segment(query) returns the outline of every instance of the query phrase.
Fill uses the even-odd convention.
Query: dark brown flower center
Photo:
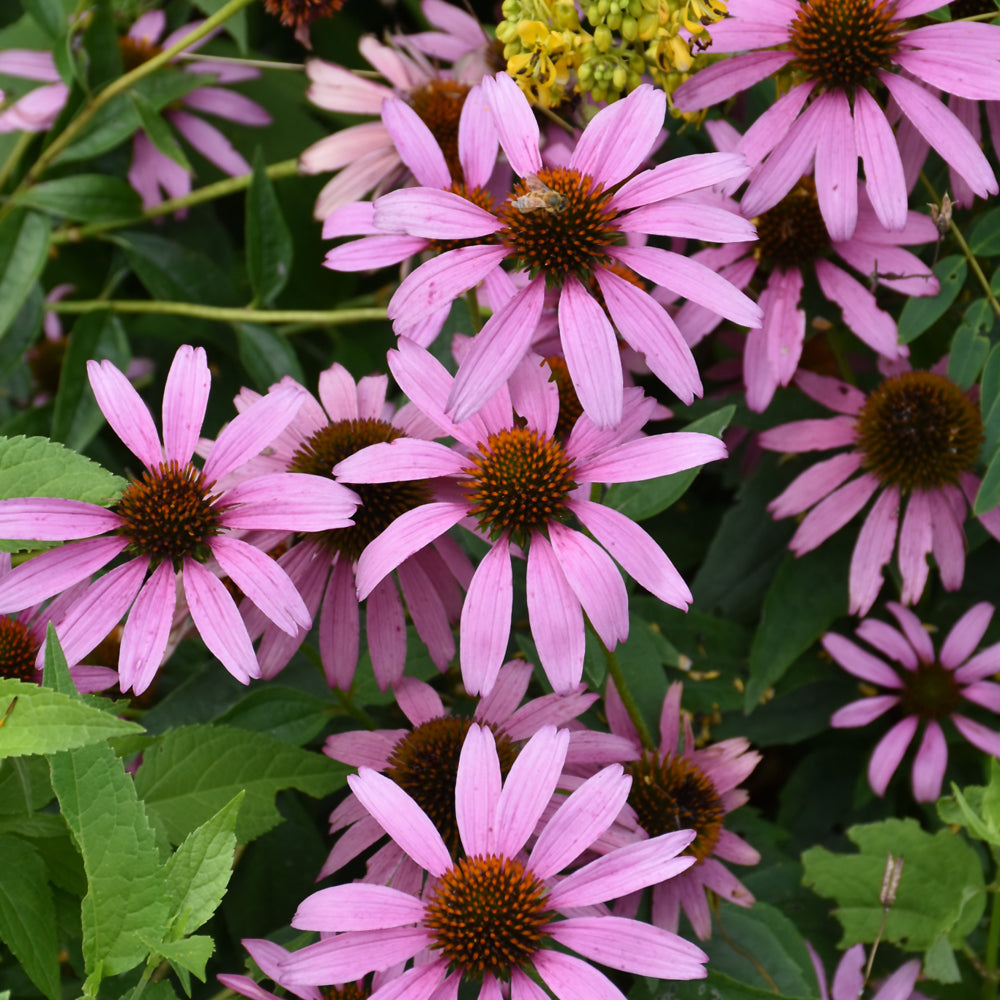
[[[355,562],[369,543],[400,515],[429,501],[431,494],[423,480],[383,484],[352,484],[351,488],[362,500],[354,516],[354,525],[317,534],[329,551],[339,553]],[[372,444],[392,441],[405,435],[385,420],[365,418],[332,422],[315,433],[296,451],[288,465],[288,471],[332,477],[332,468],[342,460]]]
[[[563,520],[566,516],[565,498],[576,486],[573,476],[574,467],[560,443],[526,427],[514,427],[490,436],[487,443],[479,443],[479,455],[471,456],[473,465],[463,470],[469,478],[462,483],[472,507],[470,514],[478,519],[480,528],[494,538],[508,531],[518,540],[526,540],[530,534],[543,528],[553,520]]]
[[[891,57],[897,52],[900,35],[898,21],[894,20],[897,0],[800,0],[799,10],[790,28],[789,45],[797,55],[796,64],[807,77],[818,82],[822,88],[850,91],[869,82],[877,71],[890,65]]]
[[[338,986],[319,986],[319,992],[323,1000],[367,1000],[371,995],[371,989],[354,982]]]
[[[625,766],[633,778],[628,800],[644,830],[652,837],[684,829],[694,829],[698,835],[685,853],[693,855],[699,863],[711,856],[720,836],[725,812],[721,799],[710,777],[695,764],[682,755],[671,755],[661,758],[659,754],[644,752],[640,759]]]
[[[129,539],[128,552],[135,556],[149,556],[154,569],[161,561],[169,561],[178,571],[185,556],[204,562],[209,557],[209,540],[221,531],[219,512],[214,505],[216,498],[201,471],[189,463],[181,465],[172,460],[144,473],[141,477],[130,482],[113,508],[125,522],[116,532]]]
[[[934,662],[930,664],[920,663],[915,671],[903,670],[899,672],[904,685],[901,697],[901,706],[907,715],[916,715],[924,719],[939,719],[950,715],[957,710],[961,701],[960,688],[951,671]]]
[[[490,855],[462,859],[442,876],[426,909],[426,925],[433,933],[432,948],[440,951],[453,969],[480,977],[489,974],[507,981],[513,968],[527,968],[544,936],[543,928],[553,914],[546,907],[548,893],[544,884],[517,860]]]
[[[559,394],[559,412],[553,437],[560,441],[566,441],[576,422],[583,413],[583,408],[575,389],[565,359],[554,356],[546,358],[544,362],[551,371],[549,380],[557,385]]]
[[[162,50],[158,45],[147,39],[140,38],[136,39],[125,35],[118,38],[118,44],[124,71],[129,72],[158,55]]]
[[[612,192],[607,192],[588,175],[582,175],[574,169],[561,168],[541,169],[537,176],[528,177],[515,184],[512,196],[497,214],[506,227],[498,234],[500,242],[510,249],[516,262],[533,276],[542,273],[550,284],[559,286],[567,275],[574,274],[586,283],[594,268],[610,263],[606,248],[617,242],[621,231],[614,225],[615,212],[609,207]]]
[[[908,372],[886,380],[869,395],[857,419],[856,430],[859,448],[864,454],[863,465],[887,485],[894,485],[907,492],[916,489],[930,490],[957,483],[961,473],[969,470],[977,459],[984,435],[978,408],[958,386],[943,376],[927,372]]]
[[[40,639],[36,638],[23,623],[11,617],[3,616],[0,620],[0,677],[28,681],[35,680],[35,659],[41,645]]]
[[[271,15],[279,17],[282,24],[295,28],[302,26],[307,26],[317,20],[332,17],[343,8],[345,0],[265,0],[265,8]]]
[[[829,249],[831,241],[819,208],[814,182],[811,177],[803,177],[795,188],[777,205],[756,219],[758,238],[754,251],[756,257],[769,267],[782,270],[803,265],[821,256]]]
[[[453,181],[463,181],[464,177],[458,153],[458,134],[461,111],[470,89],[469,85],[452,80],[434,79],[425,85],[410,91],[407,98],[409,104],[432,133],[443,153]]]
[[[453,857],[461,856],[462,850],[455,814],[455,787],[461,750],[473,719],[460,716],[442,716],[423,723],[399,740],[391,752],[385,773],[413,797],[437,828]],[[494,733],[501,774],[505,777],[517,756],[517,746],[503,733]]]

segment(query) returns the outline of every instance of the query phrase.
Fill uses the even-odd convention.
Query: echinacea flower
[[[261,675],[247,630],[224,583],[205,565],[211,558],[261,611],[285,630],[294,633],[310,624],[309,613],[290,579],[271,558],[236,536],[252,529],[317,530],[347,526],[358,501],[354,493],[323,477],[298,474],[260,475],[224,490],[217,483],[259,453],[296,414],[304,391],[283,385],[236,418],[221,432],[202,470],[191,462],[207,406],[211,378],[204,348],[179,347],[167,378],[163,401],[163,445],[147,408],[124,374],[108,362],[88,362],[88,375],[99,406],[116,434],[145,466],[145,473],[129,482],[111,510],[81,501],[35,497],[0,501],[0,532],[5,538],[72,542],[24,562],[0,581],[0,613],[19,611],[62,592],[123,555],[127,559],[92,584],[63,619],[60,635],[68,660],[80,659],[105,637],[127,612],[118,663],[122,690],[145,691],[163,660],[181,587],[194,624],[209,650],[242,683]]]
[[[8,49],[0,52],[0,74],[29,80],[40,81],[44,84],[29,91],[16,100],[9,98],[0,90],[0,133],[16,131],[33,132],[47,131],[53,124],[65,105],[69,94],[69,89],[62,81],[51,52],[19,49]]]
[[[234,177],[251,172],[250,165],[220,131],[193,112],[206,113],[244,125],[263,126],[270,124],[271,117],[263,107],[243,95],[222,86],[202,86],[190,91],[179,99],[178,106],[165,109],[163,115],[198,152],[222,171]],[[181,197],[191,192],[191,175],[186,169],[158,149],[141,129],[133,138],[133,158],[128,174],[129,182],[142,198],[144,209],[159,204],[165,194],[169,198]],[[166,16],[163,10],[152,10],[140,16],[119,43],[126,71],[140,65],[181,40],[197,26],[197,22],[185,25],[165,37]],[[229,84],[255,78],[260,74],[255,68],[214,62],[207,57],[203,60],[177,62],[179,69],[194,74],[212,74],[219,84]]]
[[[835,972],[831,990],[828,990],[826,975],[820,958],[810,944],[806,943],[819,985],[821,1000],[857,1000],[863,994],[865,983],[865,952],[862,944],[857,944],[848,949],[842,957]],[[923,995],[913,990],[921,970],[921,959],[912,959],[901,966],[879,985],[871,1000],[916,1000]]]
[[[323,750],[329,757],[354,767],[367,766],[388,775],[410,795],[430,817],[454,857],[461,849],[454,803],[455,782],[462,746],[473,722],[488,727],[494,734],[502,775],[506,776],[522,744],[544,725],[564,725],[573,721],[598,699],[581,684],[567,695],[549,694],[523,701],[534,667],[525,661],[510,661],[501,667],[491,693],[479,699],[470,717],[448,712],[433,687],[414,678],[405,678],[393,688],[397,703],[413,727],[408,730],[338,733],[327,737]],[[341,833],[317,878],[332,874],[383,838],[386,833],[351,794],[330,815],[330,833]],[[631,745],[623,738],[582,728],[571,732],[566,764],[599,767],[633,757]],[[366,881],[387,884],[406,858],[392,840],[368,860]]]
[[[355,579],[357,560],[364,548],[401,514],[430,500],[430,491],[422,481],[359,486],[356,491],[361,501],[352,525],[298,536],[278,560],[297,587],[312,615],[319,614],[319,651],[329,686],[348,691],[353,679],[360,649],[360,611]],[[377,442],[388,442],[404,437],[431,438],[437,429],[411,407],[398,411],[386,401],[387,375],[365,377],[356,382],[344,367],[336,363],[319,375],[318,401],[303,391],[302,405],[296,417],[269,446],[267,455],[253,463],[256,470],[330,476],[332,468],[351,454]],[[462,591],[472,576],[472,565],[453,541],[444,537],[405,558],[394,571],[404,599],[392,578],[383,579],[368,595],[366,603],[366,638],[374,675],[382,691],[401,680],[407,653],[406,610],[437,667],[444,671],[455,655],[453,627],[461,610]],[[247,620],[252,635],[264,629],[257,656],[264,679],[278,674],[302,643],[302,634],[290,634],[252,608]],[[260,397],[245,389],[236,400],[238,410]]]
[[[945,375],[934,371],[906,371],[883,380],[870,394],[836,379],[800,370],[795,382],[805,393],[837,414],[832,418],[802,420],[765,430],[759,444],[767,450],[790,453],[841,449],[841,453],[819,462],[797,477],[768,507],[775,519],[806,512],[789,545],[796,556],[812,550],[844,526],[874,498],[855,545],[849,571],[849,605],[851,614],[865,615],[872,606],[882,585],[882,570],[897,549],[904,605],[915,603],[922,595],[929,572],[927,556],[933,553],[944,589],[956,591],[963,581],[965,558],[964,522],[967,504],[972,505],[981,482],[971,471],[977,462],[984,432],[978,405]],[[978,517],[981,524],[1000,540],[1000,505]]]
[[[623,369],[615,331],[644,357],[651,371],[686,403],[702,390],[692,353],[667,311],[641,286],[643,278],[746,326],[760,325],[760,309],[717,273],[680,254],[659,247],[626,245],[626,237],[657,235],[743,242],[755,238],[752,224],[730,211],[692,204],[677,196],[746,175],[742,155],[721,153],[679,158],[637,174],[661,134],[666,104],[665,94],[646,84],[597,114],[587,125],[565,167],[544,167],[539,147],[539,128],[527,99],[509,76],[482,80],[484,95],[508,160],[522,180],[497,212],[478,207],[454,192],[425,187],[396,190],[375,201],[374,224],[379,228],[440,241],[443,251],[404,278],[387,311],[400,335],[509,263],[526,282],[481,328],[462,363],[445,408],[458,423],[475,413],[509,377],[529,349],[541,316],[547,287],[558,291],[557,312],[562,351],[585,412],[601,427],[613,427],[622,417]]]
[[[928,632],[913,612],[892,601],[886,605],[900,626],[898,630],[879,620],[867,617],[859,624],[855,634],[883,655],[875,655],[836,633],[827,633],[821,642],[828,653],[845,670],[867,683],[889,691],[853,702],[834,713],[830,724],[836,728],[867,726],[891,710],[897,719],[875,747],[868,768],[868,780],[875,794],[882,796],[922,722],[925,731],[912,765],[912,788],[916,801],[933,801],[939,796],[948,758],[947,745],[941,722],[948,718],[964,738],[984,753],[1000,758],[1000,732],[968,717],[961,708],[976,705],[995,713],[1000,711],[1000,686],[991,679],[1000,669],[1000,642],[975,652],[992,618],[994,606],[984,601],[972,607],[952,627],[937,653]]]
[[[696,864],[674,878],[653,886],[651,920],[657,925],[676,932],[681,908],[699,938],[706,939],[711,935],[711,914],[705,894],[710,892],[727,901],[745,907],[753,906],[754,897],[721,862],[750,865],[760,862],[759,852],[723,826],[726,814],[746,803],[749,795],[737,786],[749,776],[761,759],[744,738],[732,738],[695,749],[690,717],[681,713],[682,682],[671,683],[660,713],[660,749],[642,752],[640,758],[625,765],[633,780],[624,820],[650,837],[689,827],[698,834],[686,852],[696,858]],[[611,732],[628,736],[639,750],[640,739],[620,700],[613,684],[609,682],[605,702]],[[621,901],[614,911],[634,915],[641,893]]]
[[[455,859],[427,814],[391,779],[367,767],[347,779],[353,793],[393,839],[434,881],[426,895],[362,882],[319,890],[301,903],[292,922],[296,928],[323,931],[328,937],[295,953],[283,963],[283,980],[293,984],[339,983],[407,962],[428,948],[430,956],[372,994],[375,1000],[390,996],[430,997],[443,985],[452,995],[465,984],[484,1000],[501,996],[501,983],[509,983],[512,998],[543,1000],[549,995],[535,977],[559,1000],[577,1000],[581,996],[619,996],[618,989],[591,963],[662,979],[702,979],[707,958],[700,949],[667,930],[593,909],[596,905],[687,870],[693,859],[677,855],[692,841],[691,831],[681,831],[624,846],[566,875],[561,875],[615,819],[631,783],[617,763],[601,770],[572,793],[543,827],[526,855],[523,851],[556,788],[568,749],[569,732],[544,726],[526,744],[504,780],[491,730],[474,724],[464,741],[455,784],[455,808],[463,856]]]
[[[454,380],[428,352],[401,337],[398,349],[389,353],[389,367],[408,398],[458,444],[453,448],[434,442],[403,439],[371,446],[337,464],[333,475],[347,483],[382,483],[424,478],[436,481],[437,497],[397,517],[360,555],[357,574],[359,596],[365,596],[406,557],[463,521],[478,521],[478,533],[492,543],[469,584],[460,623],[460,656],[464,683],[469,693],[489,693],[504,659],[510,633],[513,602],[512,552],[527,552],[527,599],[530,627],[542,666],[556,692],[567,693],[581,680],[584,655],[584,612],[608,649],[628,635],[628,599],[620,573],[609,552],[638,583],[667,603],[686,610],[692,594],[667,556],[644,530],[620,512],[589,499],[592,484],[636,481],[666,475],[726,456],[725,445],[710,435],[682,432],[634,438],[647,419],[652,401],[642,401],[640,390],[630,390],[622,425],[602,431],[584,414],[564,443],[554,437],[560,393],[536,358],[519,366],[509,389],[502,387],[477,415],[457,424],[443,412]],[[569,525],[574,518],[597,540]]]
[[[913,18],[946,5],[939,0],[729,0],[729,17],[712,27],[713,53],[739,53],[699,71],[673,94],[677,108],[688,113],[716,104],[781,71],[791,73],[792,87],[750,126],[740,145],[752,168],[767,158],[743,197],[743,209],[752,217],[774,206],[792,189],[813,162],[819,205],[829,233],[838,241],[851,237],[857,220],[856,181],[860,156],[875,214],[887,229],[902,229],[906,224],[907,190],[899,147],[884,108],[889,97],[913,126],[980,198],[999,192],[995,175],[977,142],[955,114],[918,82],[972,100],[1000,100],[1000,26],[964,21],[913,26]]]

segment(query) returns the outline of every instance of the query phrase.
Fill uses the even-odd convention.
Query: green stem
[[[630,719],[634,726],[644,749],[651,751],[656,750],[656,745],[641,714],[639,708],[628,687],[618,659],[615,653],[607,648],[594,629],[592,625],[588,620],[588,625],[601,647],[605,656],[608,672]]]
[[[304,72],[306,66],[302,63],[291,63],[269,60],[253,59],[212,55],[210,58],[212,63],[219,63],[238,66],[246,66],[266,70],[293,71]],[[177,57],[181,60],[205,60],[204,56],[197,53],[184,53]]]
[[[483,325],[476,292],[475,287],[469,289],[466,294],[466,298],[473,334],[479,333]]]
[[[217,182],[197,189],[184,196],[163,201],[145,210],[139,215],[129,218],[97,222],[81,226],[66,226],[53,232],[51,242],[55,244],[73,243],[120,228],[137,225],[149,220],[171,214],[179,210],[210,201],[245,189],[251,184],[252,174],[245,174],[237,177],[226,178]],[[297,159],[289,159],[266,167],[266,174],[272,180],[281,179],[298,174]]]
[[[16,141],[10,153],[0,169],[0,191],[3,188],[10,176],[16,168],[22,156],[36,135],[30,132],[23,132]]]
[[[982,985],[982,1000],[995,1000],[997,993],[997,983],[998,955],[1000,955],[1000,892],[994,890],[992,897],[992,903],[984,957],[987,975],[984,979]]]
[[[58,313],[79,314],[106,310],[119,313],[173,315],[190,317],[230,323],[247,322],[270,324],[302,323],[315,325],[337,326],[360,322],[386,320],[385,308],[366,308],[335,310],[265,310],[219,307],[186,302],[138,300],[97,300],[51,302],[46,305],[47,310]]]

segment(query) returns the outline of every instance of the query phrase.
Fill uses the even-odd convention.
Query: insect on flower
[[[523,179],[528,191],[512,201],[513,208],[523,214],[528,214],[538,210],[544,210],[551,214],[559,214],[565,210],[567,202],[565,195],[550,188],[534,174],[529,174]]]

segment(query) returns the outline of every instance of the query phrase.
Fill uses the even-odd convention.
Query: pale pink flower
[[[654,404],[635,389],[629,392],[622,423],[612,430],[601,430],[584,414],[563,444],[553,436],[558,417],[559,391],[537,359],[519,366],[511,380],[474,416],[457,424],[444,414],[453,379],[429,353],[401,337],[398,350],[389,352],[389,368],[410,400],[458,444],[454,447],[407,439],[371,446],[336,465],[333,474],[346,483],[392,482],[420,478],[437,480],[437,498],[398,517],[360,556],[357,575],[359,595],[365,596],[406,557],[460,523],[478,521],[478,531],[493,543],[469,584],[460,625],[460,653],[464,684],[470,693],[489,693],[504,659],[510,633],[513,602],[512,555],[526,549],[528,617],[541,665],[557,693],[571,691],[581,679],[584,654],[584,611],[606,647],[611,648],[628,635],[628,601],[622,577],[609,552],[636,581],[667,603],[686,610],[691,592],[669,559],[645,531],[621,513],[589,498],[592,485],[659,477],[726,456],[723,443],[710,435],[680,432],[635,438]],[[574,518],[596,541],[569,525]]]
[[[122,689],[140,693],[150,684],[166,653],[180,589],[196,627],[209,650],[243,683],[261,675],[247,630],[226,587],[205,564],[210,558],[266,615],[287,631],[296,632],[310,624],[309,613],[290,579],[270,557],[235,536],[250,529],[319,530],[348,525],[358,499],[347,489],[319,476],[283,474],[254,477],[226,490],[217,483],[260,452],[297,413],[304,392],[283,385],[238,417],[221,432],[202,470],[191,462],[206,410],[211,379],[204,349],[183,346],[176,352],[163,395],[163,445],[150,413],[124,374],[108,362],[87,362],[94,394],[111,427],[147,470],[131,481],[111,509],[80,501],[37,497],[0,501],[0,533],[6,538],[72,542],[26,561],[0,581],[0,614],[21,610],[67,590],[123,554],[127,559],[92,584],[63,619],[59,634],[69,662],[75,662],[96,646],[127,613],[118,663]]]
[[[0,90],[0,104],[4,104],[0,114],[0,133],[15,131],[35,132],[46,131],[52,126],[65,105],[69,94],[69,89],[62,81],[50,52],[18,49],[8,49],[0,52],[0,74],[41,82],[43,85],[30,90],[19,98],[5,103],[5,94]]]
[[[886,229],[902,229],[907,223],[907,190],[899,147],[884,109],[872,94],[871,87],[886,104],[889,100],[980,198],[998,192],[997,180],[982,150],[961,120],[919,82],[973,100],[1000,100],[1000,26],[969,22],[943,22],[913,27],[915,17],[942,6],[941,0],[851,1],[836,0],[730,0],[727,18],[712,26],[712,53],[741,53],[700,70],[673,94],[677,108],[688,113],[723,101],[780,71],[790,71],[795,82],[749,129],[740,144],[752,168],[767,158],[742,199],[744,211],[752,217],[776,205],[814,164],[819,207],[834,240],[847,240],[856,226],[858,158],[862,162],[874,211]]]
[[[913,612],[893,602],[886,604],[901,630],[873,618],[863,619],[855,634],[892,662],[888,662],[836,633],[827,633],[821,642],[828,653],[847,672],[888,692],[860,699],[836,711],[830,721],[834,728],[867,726],[891,710],[896,721],[875,747],[868,768],[869,783],[876,794],[882,796],[922,721],[925,731],[912,765],[912,789],[917,801],[933,801],[939,796],[947,764],[947,743],[940,723],[947,717],[963,737],[984,753],[1000,758],[1000,732],[968,717],[961,709],[977,705],[995,713],[1000,711],[1000,686],[991,680],[1000,668],[1000,642],[975,652],[988,627],[995,608],[984,601],[970,608],[950,630],[937,653],[928,632]]]
[[[743,907],[753,906],[754,897],[721,861],[744,865],[758,864],[761,855],[737,835],[723,827],[725,815],[746,803],[748,794],[737,786],[749,776],[761,759],[745,738],[732,738],[696,750],[690,717],[681,712],[682,682],[670,684],[660,715],[660,748],[652,752],[643,751],[640,758],[625,766],[633,781],[627,807],[618,821],[649,837],[680,828],[692,828],[698,835],[687,851],[697,862],[685,872],[652,888],[652,922],[676,933],[682,908],[699,939],[711,936],[711,913],[705,893],[713,893],[727,901]],[[628,737],[638,751],[642,745],[613,684],[608,682],[605,704],[611,731]],[[614,911],[633,916],[638,908],[641,892],[622,899]]]
[[[828,990],[826,976],[820,959],[810,943],[805,942],[816,974],[822,1000],[858,1000],[862,995],[865,984],[865,954],[863,945],[859,943],[848,949],[843,955],[835,972],[831,991]],[[914,987],[920,973],[921,962],[919,958],[905,963],[879,985],[871,1000],[926,1000]]]
[[[556,290],[561,348],[584,410],[601,427],[611,427],[621,419],[623,391],[622,363],[616,333],[643,355],[651,371],[686,403],[702,390],[692,353],[668,312],[640,286],[642,278],[716,311],[743,326],[760,325],[760,309],[716,272],[671,250],[627,243],[633,236],[680,236],[723,242],[752,240],[754,226],[733,212],[689,203],[681,195],[746,175],[742,155],[720,153],[680,158],[635,175],[660,137],[667,102],[664,93],[645,84],[596,115],[583,132],[566,167],[546,168],[541,158],[538,125],[526,96],[508,75],[481,83],[487,106],[479,113],[492,114],[502,147],[514,171],[524,179],[500,209],[481,208],[453,192],[427,187],[397,189],[375,201],[374,226],[442,242],[451,246],[404,278],[387,309],[398,334],[404,335],[467,290],[501,272],[503,262],[513,265],[521,286],[482,327],[460,368],[446,406],[450,417],[459,422],[471,416],[507,379],[530,348],[542,315],[547,286]]]
[[[508,982],[512,1000],[543,1000],[549,995],[535,977],[559,1000],[577,1000],[581,996],[620,997],[618,989],[589,960],[614,969],[662,979],[702,979],[707,958],[698,947],[661,928],[611,915],[601,904],[618,896],[672,877],[689,867],[693,859],[677,856],[693,839],[689,830],[623,846],[565,876],[560,875],[610,826],[627,797],[630,780],[615,763],[584,782],[543,826],[529,852],[524,851],[556,789],[567,753],[570,733],[546,725],[528,741],[504,780],[491,730],[474,724],[464,741],[455,784],[455,810],[464,858],[455,859],[427,814],[391,779],[367,767],[347,780],[354,794],[406,854],[434,880],[425,894],[362,882],[323,889],[302,901],[291,924],[330,936],[295,953],[282,964],[283,980],[298,985],[350,980],[414,960],[414,965],[373,995],[376,1000],[397,996],[429,998],[441,987],[452,996],[464,983],[483,1000],[499,997]]]
[[[166,108],[162,114],[198,152],[226,174],[237,176],[251,172],[250,165],[222,133],[198,115],[205,113],[244,125],[261,127],[270,124],[272,118],[263,107],[243,95],[222,86],[197,87],[181,97],[177,107]],[[191,176],[186,169],[158,149],[141,129],[133,138],[133,158],[128,174],[129,183],[139,194],[146,209],[158,204],[164,198],[178,198],[191,192]],[[152,10],[140,16],[120,42],[127,69],[130,62],[138,65],[179,41],[196,27],[198,22],[190,23],[164,37],[166,16],[163,10]],[[199,61],[174,61],[173,65],[189,73],[214,75],[218,84],[229,84],[255,78],[260,74],[255,68],[214,62],[208,57]],[[196,49],[207,38],[191,46]]]
[[[497,67],[491,63],[502,62],[502,46],[488,35],[480,21],[471,13],[445,0],[421,0],[420,9],[432,30],[408,34],[398,34],[391,37],[395,44],[435,60],[453,64],[454,73],[461,79],[474,81],[491,74]]]
[[[906,371],[885,379],[870,394],[836,379],[799,371],[795,381],[805,393],[837,414],[831,418],[800,420],[764,431],[759,438],[763,449],[788,453],[841,450],[800,474],[768,507],[775,519],[806,513],[789,544],[796,556],[812,550],[852,520],[874,498],[861,529],[850,564],[849,581],[850,613],[864,615],[872,606],[882,586],[882,570],[897,550],[904,605],[915,603],[922,595],[929,572],[926,556],[933,554],[944,589],[957,590],[963,581],[965,557],[964,519],[981,483],[973,471],[984,435],[978,406],[942,373]],[[1000,540],[1000,505],[979,516],[980,524]]]

